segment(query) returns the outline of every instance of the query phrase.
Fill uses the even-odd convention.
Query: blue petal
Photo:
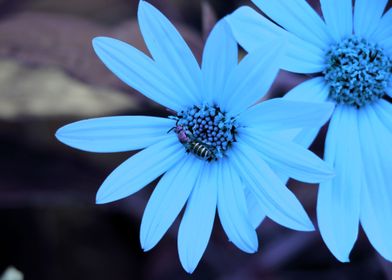
[[[84,120],[69,124],[59,129],[56,133],[58,140],[71,147],[90,152],[120,152],[141,149],[163,140],[167,135],[168,131],[175,125],[172,119],[142,116],[119,116],[117,117],[108,117]]]
[[[392,192],[391,187],[392,175],[391,171],[392,161],[392,150],[391,146],[392,140],[392,135],[388,129],[384,127],[372,108],[369,106],[359,115],[361,128],[360,133],[360,138],[365,166],[365,171],[366,183],[361,191],[361,211],[360,220],[366,234],[372,244],[381,255],[388,260],[392,262],[392,245],[391,241],[392,231]]]
[[[202,70],[204,86],[203,95],[204,93],[204,99],[209,102],[214,102],[220,105],[220,102],[228,97],[224,95],[224,88],[230,74],[237,65],[238,63],[238,49],[236,41],[235,41],[227,24],[224,20],[220,20],[216,25],[209,36],[206,43],[203,54],[202,66]]]
[[[281,67],[286,70],[299,73],[312,73],[321,72],[325,67],[325,53],[322,49],[289,33],[261,15],[251,8],[246,6],[242,6],[226,18],[229,23],[235,37],[239,44],[245,48],[247,52],[251,53],[270,41],[276,41],[279,37],[287,39],[287,44],[285,47],[286,52],[285,57],[281,62]]]
[[[376,42],[381,46],[388,51],[391,56],[392,52],[392,40],[391,42],[392,36],[392,9],[389,9],[380,20],[376,29],[369,37],[369,39]]]
[[[332,38],[325,24],[318,14],[310,6],[305,0],[296,0],[292,1],[282,0],[252,0],[266,15],[290,32],[294,33],[295,35],[304,40],[314,44],[323,50],[332,42]]]
[[[289,100],[295,101],[316,102],[324,102],[328,99],[329,91],[329,86],[325,82],[324,77],[316,77],[318,78],[313,78],[300,84],[286,94],[283,98]],[[323,119],[320,124],[314,127],[300,130],[297,134],[294,134],[293,138],[292,138],[294,142],[299,144],[305,147],[309,147],[316,137],[321,127],[325,122]]]
[[[280,98],[268,100],[250,108],[239,116],[239,122],[244,126],[257,128],[264,131],[294,129],[292,128],[318,127],[318,128],[328,120],[332,113],[334,108],[334,104],[327,102],[323,103],[307,102],[299,102],[287,100]]]
[[[164,70],[160,70],[157,66],[148,56],[131,46],[125,43],[115,39],[104,37],[98,37],[93,39],[93,46],[96,53],[105,65],[120,79],[127,84],[140,92],[147,97],[159,103],[164,106],[177,111],[181,109],[181,105],[187,102],[183,95],[178,94],[176,86],[173,82],[163,75]]]
[[[178,250],[181,263],[184,268],[188,273],[192,273],[198,264],[207,246],[213,226],[216,209],[217,199],[217,187],[218,179],[217,164],[205,163],[195,187],[192,192],[186,207],[186,209],[179,228],[178,237]]]
[[[248,211],[244,193],[244,187],[239,177],[228,164],[221,164],[220,169],[221,176],[218,187],[218,211],[221,223],[230,241],[234,243],[238,248],[248,253],[253,253],[257,251],[258,243],[257,235],[255,229],[248,219]]]
[[[184,40],[176,29],[162,13],[150,4],[144,1],[140,1],[138,12],[138,20],[142,35],[151,54],[158,65],[162,72],[166,73],[167,77],[175,83],[178,87],[178,93],[188,100],[188,105],[198,104],[202,101],[200,92],[201,78],[201,73],[200,68],[192,52]]]
[[[141,225],[140,234],[140,239],[142,247],[145,251],[152,249],[159,241],[161,239],[180,212],[189,196],[193,188],[200,173],[201,165],[201,161],[191,155],[188,156],[174,168],[165,173],[153,192],[145,209]]]
[[[383,124],[386,128],[388,128],[391,133],[392,131],[392,107],[391,103],[385,100],[381,99],[379,100],[373,104],[375,111],[378,116],[379,119]]]
[[[297,180],[310,183],[316,183],[325,181],[331,179],[334,175],[333,170],[318,157],[313,153],[300,145],[286,140],[275,137],[271,137],[267,133],[263,133],[256,129],[242,129],[241,139],[251,146],[256,150],[261,153],[263,158],[273,167],[273,169],[285,174]]]
[[[123,163],[110,174],[103,183],[97,193],[96,200],[97,204],[107,203],[124,198],[138,191],[152,181],[175,165],[185,154],[184,149],[175,136],[169,135],[166,139],[139,152]]]
[[[231,160],[239,173],[243,181],[250,189],[253,193],[266,214],[269,218],[286,227],[297,230],[308,231],[315,230],[303,207],[294,195],[282,182],[261,157],[258,152],[238,139],[238,141],[232,149],[233,151]]]
[[[341,40],[352,35],[353,31],[353,11],[352,0],[320,0],[323,15],[327,26],[331,34],[335,38],[336,42]]]
[[[343,262],[348,262],[350,252],[357,238],[358,233],[360,209],[360,199],[361,187],[363,180],[363,163],[360,148],[357,109],[351,106],[340,105],[332,118],[326,140],[325,155],[325,160],[330,166],[335,168],[336,177],[331,181],[321,183],[319,188],[317,208],[317,212],[319,228],[324,241],[336,258]]]
[[[366,38],[370,38],[376,29],[380,21],[386,6],[389,0],[356,0],[354,10],[354,30],[357,36]]]
[[[266,216],[264,211],[259,202],[255,196],[250,189],[246,187],[245,190],[246,202],[247,202],[249,218],[251,223],[254,228],[256,228],[262,223]]]
[[[233,116],[243,111],[250,106],[254,104],[266,94],[278,73],[283,56],[284,47],[284,43],[280,41],[276,42],[271,42],[268,44],[247,55],[240,63],[231,74],[225,87],[224,94],[227,98],[227,99],[222,100],[222,107],[228,111]]]

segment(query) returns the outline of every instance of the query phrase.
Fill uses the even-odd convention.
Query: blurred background
[[[132,115],[137,114],[167,116],[166,111],[122,83],[103,66],[91,50],[91,39],[96,36],[111,36],[128,42],[145,51],[136,20],[137,0],[0,0],[0,275],[11,265],[22,273],[25,279],[53,280],[162,279],[225,279],[392,279],[392,265],[376,255],[362,231],[351,256],[352,262],[348,264],[339,263],[328,251],[317,232],[309,233],[290,231],[266,219],[259,229],[260,249],[257,254],[249,255],[241,252],[229,243],[220,225],[216,223],[207,251],[194,274],[189,276],[183,270],[178,259],[176,239],[178,220],[152,252],[142,253],[139,242],[139,227],[143,211],[154,184],[126,199],[106,205],[95,205],[95,193],[105,177],[132,153],[96,154],[80,152],[59,143],[54,137],[55,130],[65,124],[85,118],[114,115]],[[150,0],[171,19],[199,58],[205,38],[215,21],[249,1],[231,0],[169,0]],[[317,187],[290,181],[289,185],[305,206],[314,221]],[[280,96],[308,77],[281,72],[268,96]],[[312,150],[322,156],[325,128],[312,146]],[[20,273],[10,279],[8,271],[3,280],[22,280]],[[312,5],[319,11],[319,1],[311,1]]]

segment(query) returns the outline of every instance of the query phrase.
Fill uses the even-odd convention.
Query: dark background
[[[135,18],[138,0],[0,0],[0,273],[9,266],[14,266],[24,273],[26,279],[40,280],[175,279],[340,279],[392,279],[392,265],[381,258],[370,245],[362,231],[351,256],[352,262],[348,264],[339,263],[329,252],[317,232],[309,233],[290,231],[266,219],[259,231],[260,251],[252,256],[241,252],[229,243],[219,224],[215,225],[209,246],[195,273],[190,276],[183,271],[178,259],[176,239],[178,220],[159,244],[151,252],[143,253],[139,244],[139,227],[142,213],[154,184],[126,199],[106,205],[94,205],[95,193],[105,177],[132,153],[108,154],[92,154],[74,150],[56,141],[53,135],[58,127],[73,121],[90,117],[139,114],[167,116],[165,110],[154,104],[119,81],[103,66],[93,53],[90,42],[93,37],[103,35],[110,36],[127,41],[144,50],[145,46],[140,36]],[[173,21],[199,58],[205,37],[215,20],[231,12],[241,4],[251,4],[246,1],[220,0],[202,2],[198,0],[177,0],[163,1],[151,1]],[[317,187],[296,182],[289,183],[314,220]],[[307,77],[281,72],[269,95],[280,96]],[[311,149],[321,155],[324,138],[325,128]],[[312,1],[317,10],[319,1]]]

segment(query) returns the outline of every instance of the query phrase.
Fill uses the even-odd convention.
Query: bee
[[[205,144],[198,141],[190,141],[192,142],[188,143],[188,149],[194,154],[198,157],[205,160],[210,161],[215,157],[213,152],[208,145],[205,145]]]

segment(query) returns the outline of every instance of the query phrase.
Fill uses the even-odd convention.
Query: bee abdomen
[[[190,151],[199,157],[206,160],[212,158],[213,156],[213,154],[211,150],[207,147],[201,143],[195,141],[190,143]]]

